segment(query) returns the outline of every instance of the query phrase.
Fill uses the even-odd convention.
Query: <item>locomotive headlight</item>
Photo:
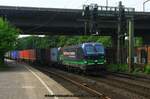
[[[98,62],[98,60],[95,60],[95,62]]]
[[[87,64],[87,61],[84,61],[85,64]]]

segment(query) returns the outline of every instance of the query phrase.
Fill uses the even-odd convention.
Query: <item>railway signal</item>
[[[93,11],[92,12],[93,18],[94,20],[97,19],[98,15],[98,5],[96,3],[93,7]]]
[[[118,39],[117,44],[117,63],[122,64],[120,63],[125,63],[125,59],[126,61],[125,57],[123,49],[124,49],[125,45],[125,40],[126,26],[127,28],[126,23],[125,8],[122,4],[122,2],[119,2],[119,5],[118,10],[119,8],[118,15],[118,37],[117,41]]]
[[[90,11],[90,6],[88,5],[84,5],[83,8],[82,16],[85,18],[85,24],[84,22],[85,27],[84,25],[85,29],[84,27],[85,31],[84,29],[84,35],[88,34],[86,33],[89,32],[89,25]]]
[[[83,7],[84,11],[82,12],[82,16],[84,16],[84,18],[88,19],[90,15],[90,10],[89,5],[86,6],[85,4]]]
[[[85,19],[85,34],[97,34],[98,30],[98,17],[102,16],[103,17],[107,17],[112,16],[116,17],[117,29],[117,36],[116,34],[117,40],[117,45],[116,43],[117,51],[116,50],[117,58],[117,63],[119,64],[126,63],[126,60],[127,56],[130,62],[129,63],[129,70],[130,72],[132,68],[131,65],[133,62],[133,44],[135,42],[131,42],[133,41],[133,32],[134,28],[133,26],[134,22],[130,19],[134,17],[133,16],[132,13],[130,16],[126,16],[126,12],[133,12],[134,10],[134,8],[126,8],[123,6],[121,0],[118,7],[99,6],[96,4],[88,5],[84,5],[84,7],[83,12],[84,12],[83,16]],[[125,37],[127,34],[125,33],[128,33],[130,40],[129,38],[128,51],[129,51],[128,55],[127,55],[124,55],[125,41]],[[107,12],[112,12],[112,13],[108,15]],[[128,23],[127,25],[127,21],[128,19]],[[98,9],[99,7],[99,11]]]
[[[85,21],[85,34],[96,34],[98,32],[97,29],[97,25],[98,11],[98,5],[96,4],[92,4],[90,5],[84,5],[83,7],[83,11],[82,16],[84,17]]]
[[[92,30],[91,29],[92,32],[90,33],[95,34],[99,33],[98,32],[97,28],[97,24],[98,12],[98,5],[96,3],[94,6],[93,4],[92,15],[92,19],[91,17],[92,21],[93,25],[92,23],[93,27],[91,28]]]
[[[133,55],[134,51],[133,52],[134,44],[134,24],[133,17],[132,15],[127,17],[126,15],[125,17],[125,8],[122,4],[122,2],[119,2],[119,6],[118,17],[118,37],[117,41],[118,39],[117,44],[117,63],[122,64],[122,63],[126,63],[126,57],[127,59],[128,58],[129,73],[130,72],[135,68],[133,68],[134,54]],[[126,55],[124,55],[125,41],[125,33],[128,32],[129,39],[128,42],[128,53],[127,58]]]

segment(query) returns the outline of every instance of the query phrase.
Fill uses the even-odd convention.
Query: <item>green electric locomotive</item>
[[[68,68],[76,68],[84,71],[91,70],[103,70],[105,69],[105,65],[104,65],[106,61],[105,59],[105,55],[104,46],[102,44],[98,43],[82,43],[84,44],[80,44],[72,46],[64,47],[60,48],[59,53],[59,62],[64,65]]]

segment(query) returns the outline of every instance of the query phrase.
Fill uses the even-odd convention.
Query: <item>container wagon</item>
[[[51,60],[51,65],[55,67],[56,67],[60,66],[59,55],[59,48],[53,48],[49,49],[51,50],[50,55],[51,59],[50,62]]]
[[[35,49],[36,57],[36,62],[40,64],[45,64],[49,65],[51,57],[50,56],[50,49]]]

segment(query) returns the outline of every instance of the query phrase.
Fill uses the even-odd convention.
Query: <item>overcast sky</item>
[[[36,7],[41,7],[56,8],[82,8],[82,5],[85,4],[96,3],[100,5],[106,5],[106,0],[0,0],[0,5],[18,6]],[[117,6],[119,1],[122,1],[123,2],[123,6],[124,5],[127,7],[133,7],[138,11],[142,11],[143,9],[143,2],[147,0],[108,0],[109,3],[107,4],[110,6]],[[146,11],[150,11],[150,2],[146,3],[145,7]]]

